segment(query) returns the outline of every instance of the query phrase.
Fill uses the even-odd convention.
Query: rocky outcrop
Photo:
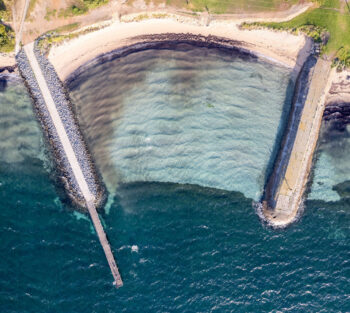
[[[346,125],[350,123],[350,71],[344,71],[337,74],[330,91],[328,96],[325,110],[323,118],[326,121],[331,121],[336,128],[340,130],[345,130]]]

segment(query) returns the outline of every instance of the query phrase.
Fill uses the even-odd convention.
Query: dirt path
[[[19,29],[18,33],[16,35],[15,53],[16,54],[18,53],[20,48],[20,44],[22,40],[22,38],[23,28],[29,5],[30,0],[25,0],[25,1],[22,12],[21,17]]]

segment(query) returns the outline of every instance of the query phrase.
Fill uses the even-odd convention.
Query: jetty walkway
[[[289,127],[284,141],[284,145],[289,145],[292,147],[282,147],[280,151],[280,155],[272,175],[266,189],[266,198],[263,204],[263,213],[266,220],[272,227],[284,227],[296,220],[300,208],[302,204],[302,198],[308,179],[312,163],[313,155],[318,139],[323,114],[325,107],[325,99],[331,85],[331,62],[319,58],[315,66],[308,70],[309,72],[307,81],[302,81],[301,84],[309,84],[308,90],[303,86],[305,94],[301,94],[301,100],[303,104],[301,113],[298,117],[292,116],[291,121],[297,127]]]
[[[76,188],[76,194],[81,194],[85,203],[102,246],[114,279],[114,284],[120,288],[123,284],[121,277],[96,209],[97,196],[95,191],[91,192],[91,188],[95,189],[96,181],[91,182],[91,177],[93,174],[86,172],[91,172],[91,164],[79,154],[86,154],[81,141],[78,145],[75,141],[79,141],[80,137],[72,137],[67,130],[76,127],[69,124],[71,123],[70,114],[62,118],[62,106],[66,105],[54,100],[61,98],[51,92],[46,78],[35,54],[34,43],[29,43],[17,56],[20,71],[26,82],[33,97],[36,102],[35,106],[44,130],[49,139],[53,137],[52,141],[55,149],[60,150],[60,154],[64,154],[60,166],[66,167],[65,171],[70,173],[71,185],[67,184],[68,188]],[[55,74],[50,73],[51,76]]]

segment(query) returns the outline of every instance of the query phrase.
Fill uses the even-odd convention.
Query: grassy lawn
[[[283,10],[287,9],[293,5],[299,3],[299,0],[151,0],[145,0],[146,4],[148,4],[151,2],[157,5],[166,3],[166,5],[182,9],[190,10],[196,12],[208,11],[213,14],[234,13],[244,13],[261,12],[270,11]],[[128,0],[127,4],[132,4],[136,0]]]
[[[219,14],[226,13],[239,13],[260,12],[269,11],[284,10],[289,8],[290,6],[299,2],[298,0],[190,0],[189,2],[191,5],[193,10],[198,11],[202,11],[207,10],[211,13],[215,13]]]
[[[247,28],[261,26],[275,29],[288,30],[295,32],[301,31],[312,37],[316,41],[322,42],[322,39],[328,38],[328,42],[323,47],[322,52],[340,61],[340,66],[344,65],[350,68],[350,11],[344,0],[323,0],[318,2],[320,7],[311,9],[288,22],[278,23],[256,23],[242,25]]]

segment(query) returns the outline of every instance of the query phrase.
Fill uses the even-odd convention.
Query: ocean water
[[[195,103],[198,116],[189,109],[194,119],[189,121],[174,108],[170,107],[193,98],[192,90],[179,89],[178,96],[168,94],[170,112],[163,111],[160,105],[146,111],[149,123],[140,113],[135,115],[135,138],[126,143],[129,129],[122,129],[142,107],[133,107],[135,87],[124,91],[122,111],[114,115],[119,106],[102,111],[97,102],[95,120],[104,120],[99,124],[103,139],[94,138],[93,124],[84,113],[83,106],[93,111],[90,94],[100,94],[99,99],[108,98],[107,88],[81,81],[71,85],[73,97],[86,134],[93,139],[92,152],[112,196],[109,212],[101,216],[124,281],[124,287],[117,290],[112,285],[112,277],[97,238],[88,219],[74,213],[71,208],[60,201],[45,145],[24,87],[19,83],[10,83],[0,93],[0,215],[1,256],[0,261],[0,312],[346,312],[350,311],[350,203],[344,185],[349,180],[350,170],[323,172],[331,164],[346,164],[347,155],[334,148],[335,138],[342,138],[343,150],[350,149],[347,131],[340,135],[324,124],[310,189],[312,194],[317,186],[323,186],[323,193],[334,193],[333,187],[337,186],[339,199],[330,201],[315,197],[306,201],[304,213],[300,221],[283,231],[274,231],[262,226],[252,206],[253,199],[258,197],[269,166],[271,155],[288,98],[288,71],[275,66],[210,50],[189,54],[188,59],[207,52],[211,69],[215,68],[215,55],[219,69],[229,59],[239,67],[266,74],[270,71],[283,82],[275,98],[278,103],[269,103],[278,113],[258,109],[265,101],[255,101],[253,122],[268,134],[254,139],[247,124],[238,140],[234,130],[217,139],[221,146],[213,144],[211,134],[222,120],[225,127],[243,127],[238,118],[231,125],[222,117],[222,111],[227,112],[227,119],[234,119],[235,102],[227,100],[228,109],[220,111],[219,90],[213,89],[209,109],[215,109],[214,113],[209,113]],[[248,147],[242,160],[235,160],[237,168],[249,168],[256,156],[251,152],[262,147],[260,140],[269,145],[269,156],[261,152],[262,161],[254,166],[250,175],[243,176],[236,182],[221,182],[214,174],[200,175],[209,162],[196,167],[197,173],[182,168],[198,158],[198,163],[208,162],[204,155],[222,147]],[[168,143],[166,155],[153,143],[158,141],[154,116],[167,119],[169,133],[175,146],[186,144],[185,139],[196,141],[192,145],[199,150],[197,158],[188,145],[188,158],[181,156],[181,169],[168,172],[169,162],[160,163],[157,177],[154,160],[146,155],[142,136],[150,137],[153,149],[163,158],[175,158],[181,149]],[[168,69],[178,57],[177,51],[152,51],[151,63],[144,72],[145,80],[134,82],[131,75],[123,87],[134,84],[145,90],[156,74]],[[187,122],[201,127],[196,117],[210,130],[205,133],[208,139],[183,134],[190,129]],[[202,58],[202,63],[192,62],[201,90],[207,69]],[[220,164],[215,168],[224,179],[228,154],[220,149]],[[149,60],[149,50],[132,57],[137,77],[142,64],[142,53]],[[233,93],[236,79],[231,77],[232,86],[221,76],[216,76],[215,80],[225,80],[219,86],[231,89],[222,92]],[[144,156],[137,154],[129,163],[131,145],[139,144]],[[145,166],[133,171],[132,165],[143,160]],[[106,66],[106,73],[123,71],[116,67]],[[151,98],[144,102],[151,105],[156,93],[150,92]],[[174,173],[175,179],[166,179],[166,173]],[[249,109],[238,112],[245,118]],[[159,83],[165,91],[164,77]],[[124,150],[119,154],[116,143]],[[238,172],[231,172],[233,181]],[[183,125],[177,134],[173,130]],[[178,52],[185,58],[183,48]],[[254,93],[256,80],[251,85]],[[168,84],[177,83],[169,78]],[[328,165],[319,161],[329,160]],[[241,71],[240,81],[245,78]],[[162,61],[157,61],[158,52]],[[139,120],[144,129],[138,127]],[[122,141],[117,134],[125,137]]]
[[[341,197],[350,197],[350,174],[349,154],[350,152],[350,125],[346,125],[345,130],[339,130],[339,127],[336,127],[335,123],[331,121],[328,121],[323,123],[321,130],[321,135],[319,143],[318,153],[316,155],[317,162],[315,163],[314,172],[315,179],[314,179],[309,196],[310,199],[319,199],[327,201],[336,201],[341,199]]]
[[[107,185],[110,190],[115,189],[118,184],[139,181],[151,181],[195,184],[208,187],[241,192],[248,197],[260,200],[265,182],[266,173],[270,170],[273,159],[275,145],[278,140],[279,128],[284,126],[292,95],[290,70],[263,62],[258,62],[253,58],[240,56],[237,52],[191,46],[187,44],[176,44],[172,49],[151,49],[111,60],[85,70],[70,85],[71,92],[82,128]]]

